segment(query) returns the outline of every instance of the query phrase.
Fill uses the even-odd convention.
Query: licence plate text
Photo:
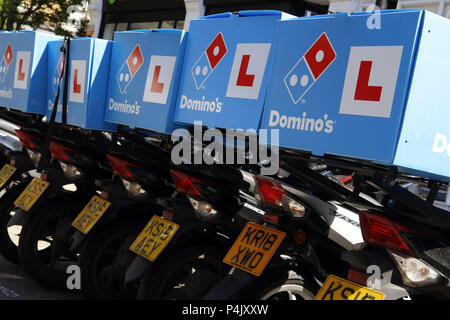
[[[384,300],[384,293],[373,290],[364,286],[342,278],[333,275],[329,275],[326,280],[317,294],[314,300]]]
[[[33,179],[15,201],[14,205],[24,210],[25,211],[29,211],[31,208],[40,197],[43,194],[50,184],[49,182],[42,180],[38,178],[33,178]]]
[[[18,169],[8,164],[7,165],[6,163],[0,171],[0,189],[6,183],[15,172]]]
[[[130,247],[130,250],[148,260],[154,262],[159,255],[171,240],[179,228],[179,225],[171,221],[167,220],[155,215],[148,223]]]
[[[250,222],[248,222],[224,258],[223,262],[230,265],[254,275],[259,276],[263,271],[284,238],[285,233],[281,231]]]
[[[102,216],[110,206],[111,204],[109,201],[105,200],[98,196],[94,195],[89,202],[83,209],[80,213],[72,223],[73,228],[74,227],[84,234],[88,234],[89,232],[100,219]]]

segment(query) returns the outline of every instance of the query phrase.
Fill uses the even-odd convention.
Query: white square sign
[[[175,66],[176,58],[175,56],[159,56],[155,55],[151,57],[145,86],[144,93],[142,100],[146,102],[162,104],[166,104],[172,78]]]
[[[86,60],[71,60],[70,84],[69,87],[70,88],[69,95],[69,101],[79,103],[84,103],[84,97],[86,85],[86,67],[87,63]]]
[[[339,113],[343,114],[376,117],[390,118],[402,53],[404,46],[356,46],[351,47],[341,101]]]
[[[230,76],[226,96],[228,97],[252,99],[258,99],[259,94],[269,54],[271,45],[270,43],[241,43],[237,45]]]
[[[31,57],[31,52],[29,51],[18,51],[17,53],[15,69],[14,82],[14,88],[26,90],[28,82]]]

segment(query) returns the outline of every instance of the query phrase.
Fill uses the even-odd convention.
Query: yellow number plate
[[[110,207],[111,203],[96,195],[95,194],[72,223],[71,225],[82,233],[87,234],[99,220],[109,207]]]
[[[326,280],[317,294],[314,300],[384,300],[384,294],[353,282],[333,275],[329,275]]]
[[[43,194],[50,184],[49,182],[42,180],[38,178],[33,178],[33,179],[15,201],[14,205],[28,212],[31,208],[40,197]]]
[[[148,260],[154,262],[159,255],[171,240],[179,228],[179,225],[175,223],[155,215],[151,219],[136,239],[130,246],[130,250]]]
[[[0,171],[0,188],[8,181],[15,172],[18,169],[8,164],[5,164],[1,170]]]
[[[248,222],[223,260],[223,262],[254,275],[259,276],[263,271],[284,238],[285,234],[284,232],[250,222]]]

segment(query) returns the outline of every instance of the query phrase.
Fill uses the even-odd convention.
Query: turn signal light
[[[281,208],[290,213],[292,218],[301,218],[305,216],[306,210],[304,206],[287,195],[281,184],[275,181],[266,179],[259,177],[255,177],[256,187],[255,189],[256,191],[255,197],[261,202],[275,207]]]
[[[41,153],[27,148],[24,149],[27,151],[27,152],[30,159],[36,168],[38,167],[41,157]]]
[[[84,176],[83,172],[76,167],[76,166],[66,163],[62,161],[59,161],[60,166],[66,178],[67,178],[70,180],[76,180]]]
[[[143,189],[141,185],[134,181],[130,181],[126,179],[122,178],[121,179],[123,184],[129,195],[135,198],[140,198],[145,197],[148,195],[147,191]]]
[[[398,267],[402,277],[403,283],[409,286],[413,287],[417,287],[429,285],[436,283],[440,281],[441,277],[439,273],[433,268],[424,262],[413,257],[407,256],[400,253],[396,253],[390,250],[387,250],[391,256]]]
[[[189,196],[187,196],[188,199],[191,204],[191,205],[194,210],[195,215],[201,220],[205,220],[212,219],[217,216],[218,212],[211,204],[205,201],[199,200],[197,200]]]

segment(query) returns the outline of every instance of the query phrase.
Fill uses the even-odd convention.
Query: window
[[[184,28],[184,20],[178,20],[176,23],[176,29],[178,29],[183,30]]]
[[[162,23],[161,24],[160,28],[167,29],[171,29],[175,28],[175,20],[164,20],[160,22]]]
[[[128,30],[128,23],[126,22],[124,23],[118,23],[116,27],[116,30],[114,31],[124,31]]]
[[[107,40],[112,40],[113,38],[114,33],[115,29],[115,23],[109,23],[105,25],[104,33],[103,34],[103,38]]]
[[[157,29],[159,25],[159,22],[157,21],[153,21],[149,22],[136,22],[130,23],[128,30],[135,30],[152,29]]]
[[[153,12],[136,12],[130,13],[128,12],[112,13],[105,14],[101,21],[103,26],[100,30],[99,36],[104,39],[113,40],[114,38],[114,32],[133,30],[164,29],[177,29],[184,30],[184,21],[185,11],[172,13],[165,15],[163,15],[158,11]]]

